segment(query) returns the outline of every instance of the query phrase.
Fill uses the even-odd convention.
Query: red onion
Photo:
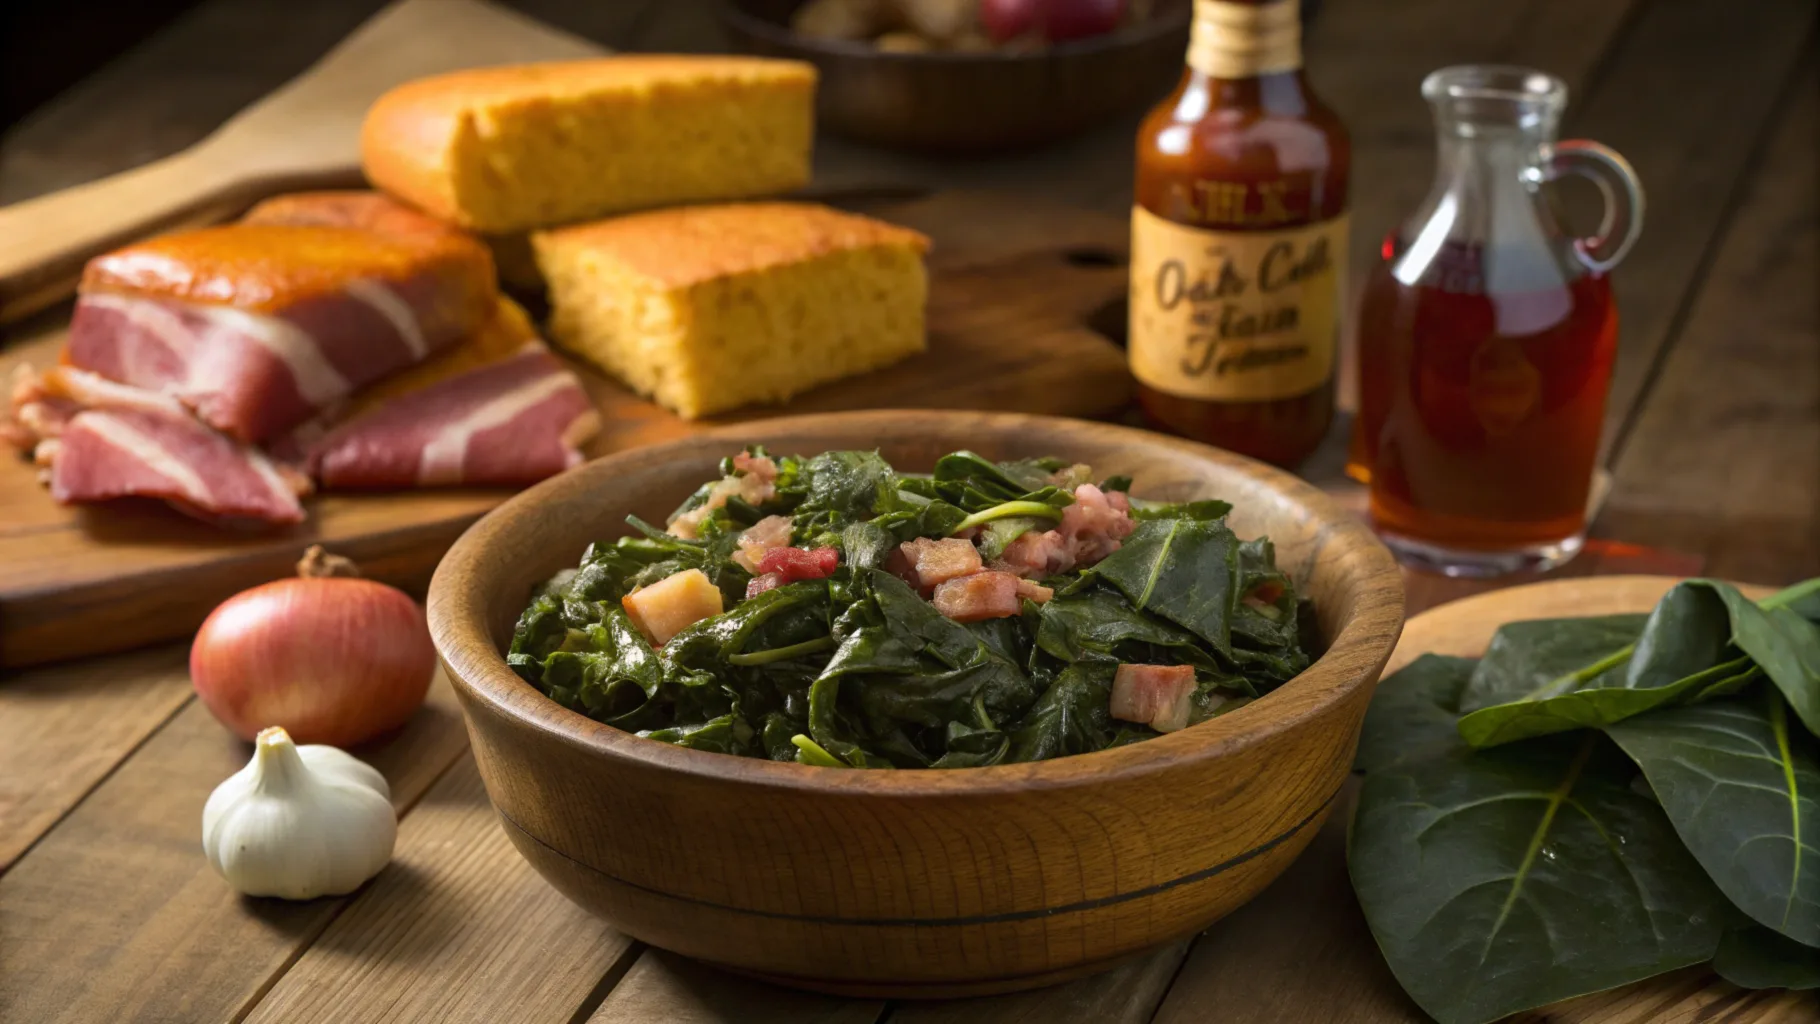
[[[437,662],[423,611],[409,596],[391,586],[355,577],[352,562],[324,554],[319,546],[310,549],[298,566],[300,577],[271,582],[237,594],[218,606],[199,629],[190,654],[190,672],[197,695],[221,723],[243,738],[251,741],[264,727],[281,726],[298,742],[348,747],[402,725],[423,702]]]

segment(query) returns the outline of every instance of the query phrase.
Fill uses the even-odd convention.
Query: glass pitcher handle
[[[1618,264],[1632,247],[1641,231],[1644,209],[1644,194],[1639,180],[1628,162],[1614,150],[1595,142],[1584,140],[1566,140],[1556,144],[1547,166],[1547,176],[1552,180],[1571,174],[1589,178],[1599,189],[1605,202],[1602,222],[1594,237],[1575,239],[1576,253],[1582,262],[1596,273],[1606,273]]]

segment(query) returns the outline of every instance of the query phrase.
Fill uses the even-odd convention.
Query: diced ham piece
[[[788,546],[791,539],[792,525],[790,518],[785,516],[767,516],[742,532],[739,538],[739,550],[733,554],[732,559],[750,572],[759,572],[759,564],[766,552],[774,548]]]
[[[949,580],[935,587],[933,602],[938,612],[955,621],[966,622],[1013,616],[1022,613],[1019,577],[1002,572],[984,571]]]
[[[780,573],[767,573],[755,577],[749,581],[745,596],[748,600],[772,589],[782,586],[786,582]]]
[[[735,472],[742,475],[753,477],[766,484],[774,484],[778,474],[778,470],[774,460],[768,457],[755,455],[742,451],[733,457],[732,462]]]
[[[1095,485],[1086,482],[1074,490],[1074,502],[1063,509],[1063,517],[1058,529],[1068,546],[1069,552],[1077,566],[1092,565],[1117,550],[1121,541],[1135,529],[1135,524],[1126,511],[1116,508],[1106,494]]]
[[[900,549],[914,574],[913,582],[925,592],[945,582],[982,571],[984,567],[978,550],[971,541],[959,538],[936,539],[918,538],[900,545]]]
[[[1066,572],[1074,567],[1064,539],[1057,530],[1043,531],[1034,529],[1025,532],[1011,542],[994,562],[992,568],[1030,579],[1039,579]]]
[[[1115,718],[1148,725],[1160,732],[1172,732],[1185,727],[1188,723],[1195,686],[1194,667],[1183,665],[1166,666],[1160,665],[1120,664],[1115,673],[1110,702],[1110,715]]]
[[[774,496],[777,467],[772,459],[743,452],[734,457],[734,473],[714,483],[704,504],[677,517],[669,526],[668,533],[686,539],[698,538],[700,526],[715,510],[725,506],[729,499],[736,496],[753,505],[761,504]]]
[[[325,489],[404,488],[418,486],[520,486],[541,480],[579,464],[584,459],[577,446],[598,429],[598,416],[576,376],[539,342],[530,342],[511,358],[481,366],[395,398],[338,426],[308,447],[308,464]]]
[[[760,573],[779,575],[784,582],[826,578],[838,568],[839,552],[835,547],[823,547],[812,550],[787,546],[771,549],[765,553],[758,566]]]
[[[1027,531],[1007,546],[992,567],[1031,579],[1038,579],[1094,564],[1116,551],[1136,526],[1129,514],[1129,498],[1124,492],[1105,492],[1092,483],[1082,483],[1073,490],[1075,501],[1062,509],[1062,521],[1050,531]]]
[[[1273,609],[1285,590],[1279,582],[1273,580],[1261,583],[1245,594],[1242,599],[1245,604],[1258,609]]]
[[[722,613],[722,593],[700,569],[689,569],[674,574],[623,597],[622,604],[632,622],[654,646],[661,647],[688,625]]]

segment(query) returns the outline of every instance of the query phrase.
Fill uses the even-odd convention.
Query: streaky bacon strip
[[[42,375],[29,391],[30,404],[57,402],[74,412],[54,422],[55,430],[41,433],[35,450],[41,464],[48,462],[52,498],[64,504],[94,502],[132,496],[160,499],[203,519],[242,518],[284,524],[303,520],[299,495],[309,491],[308,481],[249,446],[241,444],[200,422],[173,397],[115,383],[69,367],[56,367]]]
[[[339,425],[309,447],[307,460],[311,471],[325,489],[362,489],[444,485],[515,486],[535,482],[578,464],[583,458],[577,447],[598,429],[598,418],[578,379],[540,343],[533,341],[508,360],[488,364],[403,395]]]

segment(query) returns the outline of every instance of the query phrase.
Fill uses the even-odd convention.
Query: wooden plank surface
[[[1620,322],[1620,351],[1611,386],[1605,440],[1609,448],[1632,418],[1662,351],[1670,344],[1689,296],[1697,292],[1712,246],[1731,212],[1733,197],[1754,167],[1757,144],[1801,57],[1814,51],[1814,30],[1820,7],[1810,0],[1754,0],[1745,9],[1732,0],[1653,0],[1634,21],[1571,124],[1573,132],[1606,143],[1625,155],[1640,174],[1649,198],[1642,240],[1612,278]]]
[[[187,644],[131,654],[111,662],[85,660],[21,674],[0,687],[0,872],[10,865],[149,736],[153,734],[190,699],[191,690],[187,668]]]
[[[299,902],[240,899],[217,877],[199,848],[202,806],[217,784],[248,762],[251,747],[228,734],[199,703],[191,701],[0,878],[0,956],[4,957],[4,984],[0,984],[0,1020],[52,1024],[137,1021],[190,1022],[229,1019],[251,1006],[348,901],[344,898]],[[395,806],[408,810],[467,745],[451,687],[440,675],[426,704],[396,738],[355,752],[387,776]],[[130,658],[89,662],[104,670],[120,670]]]
[[[427,1020],[481,1024],[505,1020],[566,1021],[605,978],[610,983],[638,953],[635,943],[554,891],[517,853],[498,824],[471,756],[463,755],[401,822],[394,859],[328,926],[245,1019],[251,1024],[357,1024],[390,1020]]]
[[[1751,161],[1758,168],[1726,228],[1703,287],[1693,299],[1687,321],[1614,463],[1615,492],[1599,527],[1609,535],[1703,555],[1712,573],[1732,578],[1784,582],[1820,575],[1820,322],[1820,197],[1815,196],[1820,169],[1820,75],[1811,56],[1800,76],[1790,85],[1778,129]]]
[[[1108,266],[1068,259],[1082,249],[1119,257],[1126,245],[1123,219],[987,193],[949,194],[919,200],[861,204],[879,215],[923,230],[934,237],[928,351],[884,370],[821,387],[782,406],[761,406],[691,423],[633,395],[590,367],[574,362],[602,414],[603,430],[587,449],[592,456],[679,437],[706,427],[785,413],[892,407],[999,409],[1091,417],[1117,413],[1129,403],[1129,380],[1123,354],[1090,325],[1096,314],[1119,299],[1126,289],[1122,262]],[[221,600],[240,589],[286,574],[306,545],[322,542],[368,566],[370,576],[411,589],[422,587],[440,556],[467,525],[509,492],[448,490],[329,495],[307,502],[311,518],[296,528],[265,531],[224,531],[151,503],[68,509],[51,501],[30,464],[9,458],[0,462],[0,668],[123,648],[185,635]],[[21,363],[42,366],[54,362],[62,342],[61,323],[39,323],[27,342],[0,353],[0,381]],[[1014,223],[1046,225],[1027,234],[990,236],[978,227],[1001,213]]]
[[[1811,3],[1722,4],[1708,0],[1526,0],[1497,5],[1412,0],[1392,14],[1366,0],[1327,0],[1308,40],[1313,79],[1351,124],[1355,138],[1355,248],[1363,255],[1428,185],[1432,135],[1413,83],[1432,65],[1493,58],[1537,64],[1565,77],[1576,92],[1568,129],[1616,145],[1643,171],[1653,201],[1642,247],[1617,278],[1627,346],[1612,404],[1615,486],[1599,532],[1690,552],[1717,574],[1776,582],[1820,572],[1820,471],[1820,376],[1820,309],[1816,309],[1815,70],[1790,78],[1794,59],[1813,50]],[[375,1017],[406,1021],[493,1003],[463,976],[479,941],[505,932],[466,932],[434,914],[447,879],[483,904],[488,894],[469,880],[500,840],[498,825],[463,799],[420,801],[403,819],[413,871],[347,899],[283,907],[231,898],[196,850],[201,800],[247,756],[193,703],[173,652],[89,662],[67,674],[14,674],[0,689],[0,1020],[206,1020],[366,1006],[348,995],[374,986]],[[1020,997],[888,1007],[887,1020],[1143,1020],[1147,1002],[1158,1020],[1419,1020],[1372,948],[1344,875],[1342,815],[1335,815],[1309,852],[1263,896],[1205,934],[1185,957],[1171,949],[1107,975]],[[0,148],[0,200],[161,156],[304,65],[335,38],[322,25],[364,17],[366,0],[292,5],[238,0],[207,0],[188,21],[210,31],[148,46],[61,100]],[[591,961],[593,978],[565,976],[541,1017],[496,1015],[495,1019],[658,1021],[880,1020],[878,1004],[787,993],[650,950]],[[909,160],[828,140],[818,154],[818,177],[835,182],[1009,187],[1097,207],[1119,223],[1129,198],[1130,126],[1114,125],[1052,150],[983,163]],[[1551,1008],[1525,1022],[1820,1020],[1814,994],[1743,993],[1697,970]],[[611,45],[693,48],[707,24],[692,3],[569,4],[561,0],[519,0],[567,28],[593,17]],[[400,798],[421,793],[464,745],[443,690],[427,727],[365,755],[386,767]],[[1052,251],[1101,244],[1102,228],[1082,233],[999,209],[966,220],[972,263],[1016,259],[1038,235]],[[567,958],[568,946],[519,941],[495,950],[497,978],[524,979],[528,958]],[[543,908],[526,923],[496,913],[494,927],[539,934],[562,917],[545,892],[511,904]],[[146,75],[187,80],[194,102],[162,103]],[[86,702],[66,709],[39,700],[55,692]],[[276,18],[298,31],[256,38]],[[35,766],[44,781],[5,788]],[[460,792],[453,771],[432,792]],[[461,989],[462,999],[438,1002],[441,986]],[[232,43],[199,53],[193,39]],[[362,973],[351,950],[373,952]]]
[[[745,979],[662,950],[648,949],[587,1019],[588,1024],[870,1024],[880,1021],[886,1006],[876,1000],[846,999],[782,989],[760,982]]]

